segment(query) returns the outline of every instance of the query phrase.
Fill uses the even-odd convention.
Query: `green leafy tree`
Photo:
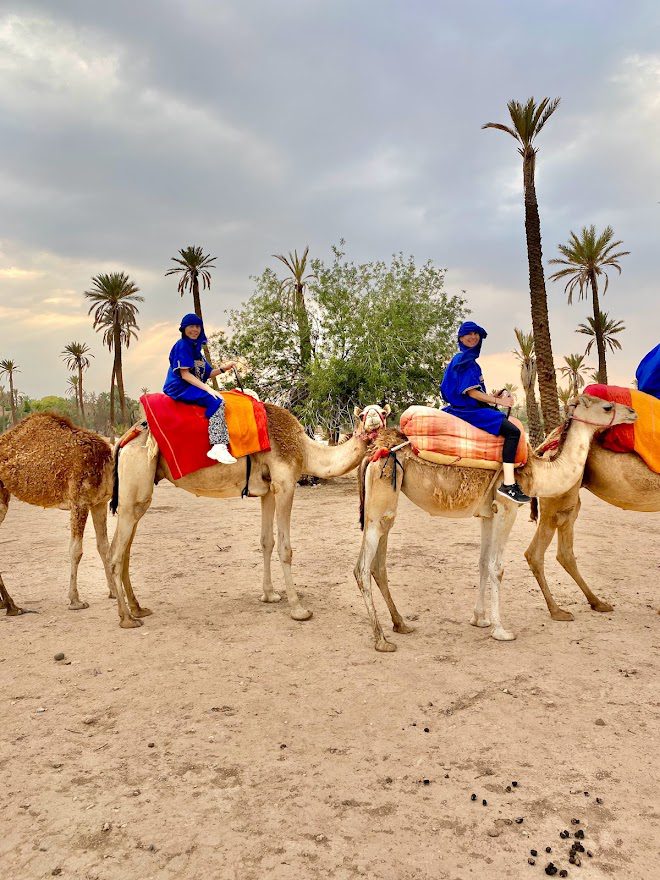
[[[85,417],[83,390],[83,371],[89,368],[91,361],[89,359],[94,357],[86,343],[82,343],[74,341],[65,346],[61,356],[69,370],[77,370],[77,375],[75,384],[77,395],[76,400],[83,426],[86,424]]]
[[[593,313],[593,320],[589,319],[595,340],[598,356],[598,364],[599,382],[607,384],[605,326],[600,309],[599,299],[598,278],[602,275],[605,281],[602,293],[605,294],[609,285],[608,268],[616,269],[621,274],[619,260],[630,252],[616,250],[623,241],[612,241],[614,234],[612,227],[608,226],[598,235],[595,226],[583,227],[579,237],[571,230],[568,244],[557,246],[563,258],[555,258],[549,261],[551,265],[558,265],[563,267],[550,276],[551,280],[566,280],[565,290],[568,298],[568,305],[572,304],[573,294],[577,290],[579,299],[585,299],[591,294]]]
[[[524,104],[514,100],[507,102],[512,126],[496,123],[486,123],[481,128],[493,128],[509,134],[519,143],[519,151],[523,161],[523,175],[526,241],[527,245],[532,323],[542,412],[546,433],[551,430],[560,422],[556,379],[552,349],[542,255],[540,220],[535,185],[535,172],[537,149],[534,142],[550,117],[558,107],[560,100],[544,97],[538,105],[532,97]]]
[[[514,331],[518,347],[512,351],[519,362],[521,383],[525,394],[527,421],[531,444],[535,448],[543,438],[543,433],[535,390],[537,375],[537,369],[534,348],[534,338],[531,332],[527,333],[516,327]]]
[[[178,274],[180,276],[177,288],[181,296],[188,290],[192,293],[193,301],[193,310],[203,323],[203,317],[200,294],[200,278],[202,285],[202,290],[210,290],[211,284],[211,270],[217,268],[214,264],[217,258],[204,253],[203,247],[191,245],[179,250],[179,257],[174,257],[170,259],[178,265],[165,271],[165,276]],[[203,349],[206,359],[210,361],[209,348],[206,344]],[[217,391],[218,386],[214,378],[211,382]]]
[[[128,347],[131,337],[136,337],[138,308],[137,303],[145,301],[138,293],[139,289],[124,272],[107,273],[92,277],[92,288],[83,295],[92,302],[88,312],[94,316],[93,327],[98,332],[103,330],[103,343],[114,353],[110,396],[111,404],[114,400],[113,389],[115,382],[118,390],[122,424],[126,425],[128,420],[122,368],[122,346]],[[111,427],[114,427],[114,407],[111,405]]]
[[[16,425],[18,421],[17,406],[17,391],[14,387],[14,373],[21,371],[17,364],[12,359],[4,359],[0,361],[0,376],[5,375],[9,383],[9,393],[12,418],[12,424]]]
[[[571,397],[578,395],[580,391],[585,385],[585,377],[589,377],[590,369],[586,363],[584,354],[572,354],[564,357],[564,365],[560,367],[560,372],[564,378],[568,378]]]

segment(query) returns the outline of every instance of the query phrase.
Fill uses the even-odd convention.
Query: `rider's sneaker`
[[[497,493],[518,504],[525,504],[531,502],[531,498],[526,495],[520,488],[516,482],[510,485],[503,484],[497,489]]]
[[[215,460],[220,463],[229,464],[234,463],[238,460],[228,451],[226,444],[215,444],[207,453],[208,457]]]

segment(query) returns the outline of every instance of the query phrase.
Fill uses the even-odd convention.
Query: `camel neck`
[[[539,497],[549,497],[562,494],[570,489],[581,478],[591,443],[598,426],[576,421],[572,421],[560,454],[554,460],[550,461],[537,457],[530,449],[527,464],[518,471],[518,482],[527,494]]]
[[[303,472],[323,478],[329,478],[339,476],[348,472],[358,465],[366,450],[366,441],[354,435],[347,441],[337,446],[330,447],[304,437],[304,455]]]

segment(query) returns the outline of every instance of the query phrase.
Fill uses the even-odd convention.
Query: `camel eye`
[[[603,409],[608,412],[612,410],[613,408],[613,404],[609,403],[608,403],[603,406]]]

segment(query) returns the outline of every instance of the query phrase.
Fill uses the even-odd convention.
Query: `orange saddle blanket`
[[[473,426],[457,417],[438,409],[424,406],[411,406],[402,415],[400,421],[400,429],[418,450],[421,458],[443,464],[491,469],[496,469],[502,461],[503,438],[495,436]],[[522,430],[515,461],[517,467],[527,462],[527,443],[524,427],[516,418],[509,419]]]
[[[210,448],[208,433],[208,421],[202,407],[174,400],[163,393],[143,395],[140,399],[149,427],[175,480],[204,468],[218,464],[206,455]],[[266,411],[264,405],[250,396],[237,391],[221,392],[225,403],[225,414],[230,439],[229,450],[237,458],[270,449]]]
[[[638,418],[634,424],[617,425],[602,433],[599,441],[604,448],[616,452],[635,452],[640,456],[650,469],[660,474],[660,400],[652,396],[637,390],[623,387],[599,384],[591,384],[584,389],[584,393],[612,402],[630,406],[636,411]]]

